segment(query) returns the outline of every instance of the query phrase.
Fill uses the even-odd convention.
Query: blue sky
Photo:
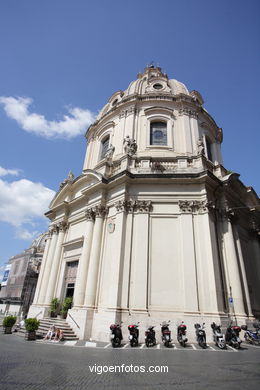
[[[223,129],[224,139],[222,150],[225,167],[241,174],[241,180],[259,193],[260,183],[258,170],[260,137],[259,126],[259,48],[260,28],[259,19],[260,3],[256,0],[240,1],[180,0],[143,0],[135,1],[114,0],[106,1],[68,0],[22,1],[10,0],[0,4],[0,44],[1,50],[0,75],[0,270],[9,257],[18,253],[29,246],[34,236],[48,228],[48,221],[43,216],[53,195],[70,170],[77,176],[81,173],[86,147],[84,132],[111,95],[117,90],[124,90],[149,61],[157,62],[169,76],[185,83],[190,90],[199,90],[205,101],[204,106]]]

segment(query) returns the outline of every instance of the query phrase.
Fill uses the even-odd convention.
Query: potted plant
[[[52,317],[56,317],[60,302],[58,298],[53,298],[51,302],[50,309],[50,316]]]
[[[68,311],[72,306],[72,297],[66,297],[64,301],[63,302],[61,312],[63,318],[66,318],[67,317],[67,313]]]
[[[18,317],[14,316],[10,315],[10,316],[5,317],[3,320],[4,333],[7,334],[11,334],[12,332],[12,328],[16,322],[17,318]]]
[[[40,323],[40,321],[35,318],[27,318],[29,319],[25,319],[25,328],[27,332],[26,336],[27,338],[27,340],[36,340],[36,331],[39,327]]]

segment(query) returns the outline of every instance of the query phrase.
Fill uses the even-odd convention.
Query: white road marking
[[[190,344],[194,350],[198,350],[197,349],[194,345],[195,344]]]
[[[110,343],[108,344],[104,347],[104,349],[108,348],[111,344]]]
[[[160,344],[157,344],[157,349],[160,349]]]
[[[238,350],[228,345],[226,346],[235,352],[238,352]]]
[[[129,343],[126,344],[121,348],[124,349],[128,346],[129,346]]]
[[[96,347],[97,346],[96,343],[92,342],[86,342],[85,345],[85,347]]]
[[[143,349],[145,345],[146,344],[142,344],[139,349]]]
[[[64,344],[65,345],[73,346],[78,342],[73,340],[67,340],[69,341],[65,341]]]
[[[173,349],[178,349],[175,344],[172,343]]]
[[[208,346],[211,350],[216,351],[216,349],[211,346],[207,344],[207,348]]]

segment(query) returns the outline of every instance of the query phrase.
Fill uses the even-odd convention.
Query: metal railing
[[[69,316],[73,321],[77,327],[79,330],[80,328],[80,327],[71,315],[72,314],[68,313]]]

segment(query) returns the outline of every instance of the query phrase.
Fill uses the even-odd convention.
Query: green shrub
[[[68,311],[72,306],[72,297],[67,297],[63,302],[61,312],[63,313],[67,313]]]
[[[4,318],[3,323],[3,327],[14,327],[12,326],[16,323],[17,317],[15,316],[10,315],[12,316],[8,316]]]
[[[40,324],[40,321],[35,318],[27,318],[29,319],[25,319],[25,328],[28,332],[32,332],[37,330]]]
[[[50,308],[50,312],[52,313],[56,313],[57,310],[59,306],[60,302],[58,298],[53,298],[51,302]]]

